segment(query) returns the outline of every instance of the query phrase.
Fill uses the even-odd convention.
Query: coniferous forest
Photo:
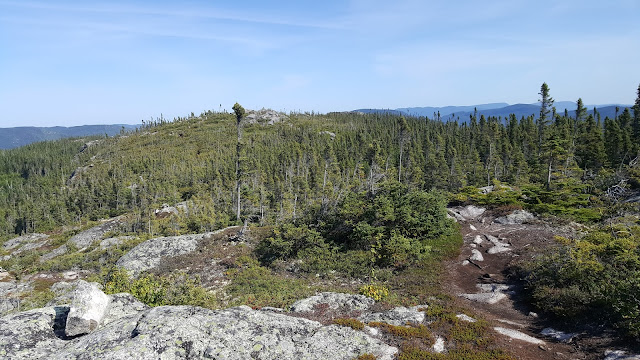
[[[18,278],[41,271],[89,270],[108,293],[129,292],[149,305],[192,304],[214,308],[231,305],[284,306],[314,290],[340,287],[334,283],[318,285],[318,279],[358,279],[361,294],[396,304],[418,304],[434,298],[432,290],[442,273],[441,263],[458,255],[463,244],[460,225],[447,217],[447,207],[474,204],[501,213],[526,209],[549,224],[573,227],[580,236],[557,237],[553,248],[512,269],[532,306],[551,318],[563,321],[602,321],[626,339],[637,339],[640,329],[640,238],[639,201],[626,201],[640,193],[640,85],[634,107],[618,110],[613,118],[600,116],[597,109],[586,109],[579,98],[574,112],[556,113],[551,89],[545,82],[538,91],[540,112],[524,117],[497,118],[474,114],[467,119],[444,122],[437,118],[400,116],[389,113],[278,113],[266,110],[250,111],[235,103],[233,113],[209,111],[169,120],[148,120],[135,130],[114,136],[99,136],[46,141],[0,152],[0,245],[22,234],[45,233],[53,240],[33,252],[11,252],[0,247],[0,265]],[[208,292],[184,273],[148,274],[136,280],[114,267],[115,261],[137,244],[154,237],[205,233],[231,226],[250,228],[256,239],[250,246],[237,246],[234,260],[227,260],[225,296]],[[67,242],[74,235],[111,217],[127,219],[108,236],[127,235],[128,239],[115,250],[99,248],[96,244],[79,250]],[[484,338],[487,323],[477,323],[468,338],[462,336],[446,358],[461,358],[478,353],[478,359],[511,359]],[[461,325],[448,305],[435,305],[426,313],[441,318],[442,327],[453,334]],[[227,252],[209,239],[202,251]],[[54,295],[49,292],[30,302],[41,306]],[[44,256],[56,246],[65,249],[56,258]],[[406,347],[402,354],[422,351]]]
[[[541,106],[540,113],[520,118],[471,117],[463,122],[442,122],[428,118],[407,118],[386,114],[331,113],[327,114],[291,113],[286,120],[272,125],[238,119],[236,115],[209,111],[169,121],[149,121],[134,132],[114,137],[71,139],[38,143],[0,153],[0,233],[4,238],[23,233],[50,230],[61,225],[129,213],[137,219],[132,231],[167,233],[207,230],[247,220],[251,223],[267,224],[316,219],[327,213],[351,192],[375,192],[380,184],[393,180],[411,189],[442,191],[464,197],[469,188],[488,186],[497,182],[516,186],[526,196],[504,201],[516,201],[536,211],[571,217],[582,222],[595,222],[615,211],[607,202],[614,187],[635,188],[640,187],[640,169],[636,166],[640,147],[640,94],[633,109],[624,108],[614,119],[587,115],[581,99],[577,99],[575,116],[555,112],[549,87],[544,83],[539,92]],[[191,201],[193,209],[183,221],[156,227],[149,223],[155,209],[184,201]]]

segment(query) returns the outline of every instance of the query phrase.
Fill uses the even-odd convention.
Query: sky
[[[274,1],[252,0],[222,1],[122,1],[0,0],[0,127],[133,123],[163,117],[168,119],[209,110],[230,110],[236,101],[248,109],[271,108],[280,111],[320,112],[345,111],[361,108],[387,108],[460,105],[506,102],[510,104],[536,102],[541,84],[546,81],[555,100],[576,101],[580,96],[586,104],[633,104],[640,81],[640,9],[639,0],[537,0],[454,0],[374,0]]]

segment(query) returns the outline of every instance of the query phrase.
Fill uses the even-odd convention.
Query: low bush
[[[290,279],[281,277],[273,274],[270,269],[260,266],[255,260],[239,268],[227,270],[228,275],[231,282],[225,289],[225,290],[231,298],[230,305],[248,305],[254,307],[261,307],[268,306],[285,308],[298,300],[313,295],[314,290],[306,281],[299,279]]]
[[[560,319],[571,320],[609,322],[630,336],[640,336],[640,257],[640,226],[629,227],[625,226],[616,227],[612,226],[604,229],[591,232],[578,241],[558,237],[559,244],[557,248],[534,261],[524,264],[521,269],[526,276],[528,294],[539,309]]]
[[[201,287],[199,279],[190,277],[183,273],[174,273],[167,276],[159,276],[148,274],[144,274],[138,278],[131,279],[126,270],[116,267],[104,270],[98,277],[90,280],[96,280],[102,283],[106,294],[110,294],[124,292],[128,292],[142,302],[150,306],[175,305],[188,305],[199,306],[213,309],[218,307],[218,301],[212,293]]]
[[[364,295],[373,299],[376,301],[381,301],[389,296],[389,290],[386,286],[378,284],[368,284],[360,287],[359,292],[361,295]]]
[[[363,323],[356,319],[350,318],[338,318],[333,320],[334,324],[342,326],[349,327],[355,330],[363,330],[365,325]]]

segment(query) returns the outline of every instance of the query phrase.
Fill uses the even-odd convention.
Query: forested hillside
[[[45,231],[64,224],[128,213],[137,219],[134,231],[175,232],[210,229],[247,220],[254,223],[271,224],[303,218],[317,218],[333,207],[350,192],[368,191],[374,193],[380,183],[394,179],[412,189],[437,189],[459,194],[467,186],[482,187],[497,181],[516,186],[527,195],[514,200],[542,212],[560,212],[569,208],[581,221],[595,221],[606,215],[602,194],[621,181],[625,188],[639,188],[639,174],[636,165],[640,142],[640,101],[631,109],[623,109],[615,119],[589,115],[579,99],[575,117],[555,113],[548,87],[544,85],[540,93],[543,107],[537,117],[510,118],[504,123],[493,117],[472,117],[469,123],[441,122],[427,118],[407,118],[386,114],[331,113],[327,114],[291,114],[282,121],[268,123],[242,117],[238,123],[235,114],[208,112],[174,120],[151,122],[129,134],[112,138],[101,137],[44,142],[0,152],[0,233],[4,238],[26,232]],[[163,203],[172,205],[187,200],[192,210],[182,223],[165,224],[161,230],[149,222]]]

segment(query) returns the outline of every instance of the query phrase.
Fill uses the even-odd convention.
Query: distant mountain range
[[[52,140],[69,137],[77,137],[95,135],[107,135],[112,136],[120,133],[123,128],[127,131],[137,128],[137,125],[117,124],[112,125],[88,125],[69,127],[63,127],[59,126],[53,127],[24,127],[0,128],[0,149],[9,149],[18,147],[41,141]]]
[[[491,103],[489,104],[484,104],[465,106],[425,107],[414,107],[391,109],[362,109],[354,110],[355,112],[372,113],[377,113],[381,112],[409,116],[425,116],[432,119],[437,117],[438,111],[440,114],[440,119],[444,121],[451,120],[457,120],[460,122],[467,122],[476,108],[478,119],[482,114],[486,117],[493,116],[507,119],[511,114],[515,114],[518,119],[532,115],[538,116],[540,109],[540,103],[526,104],[518,104],[510,105],[506,103]],[[604,105],[586,105],[589,114],[593,114],[594,106],[603,120],[606,117],[615,118],[616,107],[620,108],[619,115],[623,111],[625,107],[631,108],[632,105],[612,104]],[[554,105],[558,113],[563,114],[566,108],[570,116],[575,116],[576,103],[568,101],[557,101]]]

